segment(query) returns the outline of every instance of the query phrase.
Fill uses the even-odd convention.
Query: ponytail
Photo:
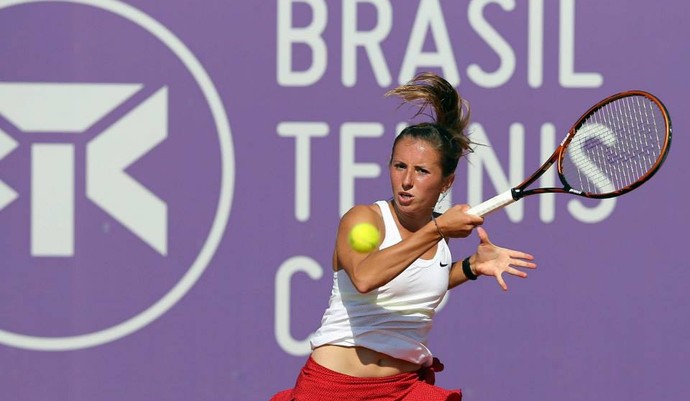
[[[419,108],[414,116],[425,115],[429,116],[434,121],[412,125],[405,128],[395,140],[394,147],[401,138],[410,137],[426,140],[439,150],[444,177],[454,172],[461,157],[472,151],[471,142],[465,132],[469,124],[470,110],[469,105],[458,93],[450,83],[436,74],[426,72],[419,74],[406,84],[386,92],[386,96],[398,96],[406,103],[416,104]]]

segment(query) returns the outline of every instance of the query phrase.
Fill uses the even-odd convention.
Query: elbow
[[[354,282],[352,283],[357,291],[361,294],[365,294],[370,291],[376,290],[376,286],[374,286],[368,283],[364,282]]]
[[[375,286],[361,283],[359,284],[355,284],[355,288],[360,294],[364,294],[369,292],[377,288],[379,288]]]
[[[376,289],[381,286],[371,280],[368,280],[364,278],[359,278],[355,276],[351,277],[351,281],[354,287],[360,294],[364,294]]]

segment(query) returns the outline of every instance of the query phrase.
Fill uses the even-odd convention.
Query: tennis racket
[[[548,160],[536,171],[519,185],[469,209],[467,213],[484,216],[530,195],[549,193],[566,193],[597,199],[616,197],[631,191],[644,183],[653,176],[664,162],[670,148],[672,130],[670,117],[664,104],[652,94],[643,91],[633,90],[616,94],[600,101],[580,117]],[[556,162],[557,162],[557,172],[563,187],[555,187],[527,189]]]

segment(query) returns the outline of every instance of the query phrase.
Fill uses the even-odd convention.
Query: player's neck
[[[402,210],[393,202],[391,202],[391,208],[393,216],[402,235],[404,232],[411,233],[416,232],[431,221],[431,213],[423,213],[417,212],[413,213],[409,213]]]

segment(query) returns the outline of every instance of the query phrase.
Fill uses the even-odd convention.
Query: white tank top
[[[312,349],[327,344],[343,346],[361,346],[404,360],[428,367],[432,362],[433,355],[427,347],[428,334],[432,326],[432,319],[448,288],[451,254],[445,241],[439,241],[435,255],[432,259],[418,259],[390,282],[372,291],[362,294],[357,291],[344,270],[334,272],[333,286],[328,307],[325,312],[320,327],[310,338]],[[385,237],[379,249],[384,249],[401,241],[401,237],[387,201],[375,202],[381,209],[385,226]]]

